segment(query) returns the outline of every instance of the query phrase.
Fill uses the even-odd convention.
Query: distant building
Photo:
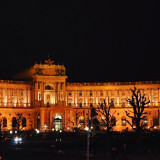
[[[16,114],[18,113],[22,114],[22,126],[21,130],[39,129],[40,131],[61,130],[72,130],[73,125],[73,121],[75,126],[77,122],[78,127],[85,128],[87,124],[88,113],[90,113],[90,107],[95,106],[99,103],[101,103],[105,98],[107,103],[113,100],[114,102],[114,107],[111,112],[117,111],[115,115],[116,123],[113,129],[119,131],[125,130],[128,126],[129,131],[132,128],[128,125],[125,120],[128,119],[132,124],[131,120],[126,117],[125,110],[129,109],[130,107],[126,100],[127,98],[131,96],[131,91],[129,90],[135,86],[143,92],[150,101],[149,108],[146,109],[148,113],[147,117],[144,122],[147,128],[153,126],[158,129],[159,128],[160,88],[160,81],[138,82],[124,82],[102,83],[66,83],[67,77],[65,73],[65,67],[62,65],[55,65],[54,62],[49,59],[43,64],[36,64],[22,73],[16,76],[17,79],[24,79],[27,81],[20,81],[0,80],[0,119],[2,119],[1,126],[1,130],[7,131],[10,130],[16,130]],[[76,113],[78,113],[78,117],[76,117]]]

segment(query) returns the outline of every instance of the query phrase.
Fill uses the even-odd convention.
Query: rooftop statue
[[[49,57],[48,60],[45,60],[45,63],[49,65],[51,65],[56,61],[52,61]]]

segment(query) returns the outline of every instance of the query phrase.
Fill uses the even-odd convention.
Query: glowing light
[[[17,131],[14,132],[17,133]]]
[[[14,131],[10,131],[10,134],[14,133],[12,132]]]
[[[52,131],[54,131],[54,128],[52,128]]]
[[[20,137],[15,137],[14,141],[17,143],[22,141],[22,138]]]
[[[87,126],[83,129],[87,131],[90,129],[87,127]]]
[[[155,127],[154,125],[154,129],[157,129],[156,125]]]
[[[61,133],[62,131],[63,130],[58,131]]]
[[[66,128],[69,130],[69,127]]]
[[[36,133],[39,134],[41,132],[37,129],[36,128]]]
[[[48,126],[45,124],[44,126],[45,130],[46,130]]]

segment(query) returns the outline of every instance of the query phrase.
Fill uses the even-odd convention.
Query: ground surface
[[[47,139],[47,138],[40,137],[36,139],[34,138],[27,139],[23,139],[22,143],[21,144],[17,144],[13,141],[12,140],[6,141],[0,141],[0,155],[2,160],[58,160],[86,160],[86,147],[87,145],[86,136],[78,136],[78,138],[74,136],[70,136],[69,138],[68,134],[66,137],[60,137],[58,136]],[[128,140],[127,143],[128,151],[127,149],[124,153],[120,148],[119,151],[115,152],[111,151],[110,149],[113,144],[119,144],[119,149],[123,141],[119,141],[119,139],[114,140],[109,138],[108,140],[104,138],[100,138],[102,139],[98,139],[98,142],[93,139],[91,139],[90,147],[91,149],[91,153],[90,160],[160,160],[160,154],[158,149],[154,147],[154,143],[149,142],[149,141],[142,145],[142,144],[134,145],[134,141]],[[112,142],[110,147],[106,145],[108,141]],[[134,147],[133,148],[129,149],[129,145]],[[147,148],[146,146],[152,146],[151,148]],[[157,145],[158,143],[158,139],[157,139]],[[138,145],[140,146],[138,150]]]

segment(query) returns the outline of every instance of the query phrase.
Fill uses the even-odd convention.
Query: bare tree
[[[145,96],[145,94],[142,95],[139,89],[138,91],[135,86],[134,89],[131,89],[132,93],[132,98],[130,99],[129,97],[126,101],[132,106],[133,111],[127,110],[129,111],[126,111],[127,118],[128,117],[132,119],[132,122],[135,122],[136,128],[133,127],[133,123],[132,125],[128,120],[126,120],[132,128],[138,132],[142,131],[144,128],[145,124],[141,122],[148,116],[145,115],[149,114],[143,110],[148,107],[146,105],[151,102],[149,100],[148,102]],[[131,114],[133,115],[130,115]]]
[[[115,111],[112,115],[111,112],[110,113],[112,107],[114,107],[114,103],[112,99],[111,101],[107,106],[105,99],[103,103],[99,103],[98,107],[97,112],[100,117],[101,125],[105,127],[107,132],[112,131],[110,130],[114,130],[113,129],[114,124],[115,126],[116,120],[112,118],[114,118],[114,114],[117,112]]]
[[[1,116],[1,112],[0,115],[0,134],[2,129],[3,123],[3,118]]]
[[[75,131],[76,130],[77,131],[78,126],[78,122],[80,115],[80,113],[76,111],[78,110],[76,109],[75,115],[73,120],[69,120],[71,124],[69,127],[70,127]]]
[[[17,125],[18,135],[21,130],[22,126],[22,120],[23,116],[22,118],[22,113],[17,113],[16,115]]]

